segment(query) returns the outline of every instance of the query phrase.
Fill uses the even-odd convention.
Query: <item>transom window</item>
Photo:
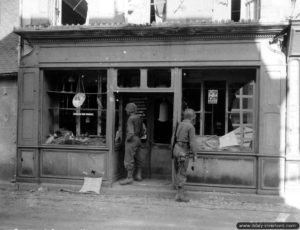
[[[131,69],[119,69],[117,73],[117,87],[122,88],[138,88],[142,89],[159,88],[170,88],[172,84],[171,75],[171,69],[167,68],[157,68],[141,69],[133,68]]]

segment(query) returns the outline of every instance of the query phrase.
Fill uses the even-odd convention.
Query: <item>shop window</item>
[[[148,87],[152,88],[159,87],[170,87],[171,85],[171,73],[170,69],[150,69],[148,70],[147,83]]]
[[[117,83],[118,87],[140,87],[140,69],[120,69],[118,70]]]
[[[255,69],[237,70],[183,70],[183,77],[182,100],[183,110],[190,107],[196,111],[196,117],[195,126],[197,138],[196,144],[198,151],[225,151],[248,152],[254,151],[255,131],[255,89],[256,73]]]
[[[44,73],[44,89],[43,108],[43,130],[44,142],[47,144],[92,145],[105,145],[106,127],[106,111],[107,75],[106,70],[46,70]]]
[[[61,12],[61,24],[63,25],[70,24],[68,25],[75,24],[73,25],[82,24],[80,25],[85,24],[87,15],[88,7],[87,2],[84,0],[64,0],[62,1]]]
[[[232,0],[231,9],[232,9],[231,12],[231,20],[237,22],[240,20],[241,6],[241,0]]]

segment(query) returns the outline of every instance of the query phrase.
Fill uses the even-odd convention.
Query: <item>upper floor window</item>
[[[88,7],[87,1],[83,0],[62,0],[61,13],[61,24],[65,25],[68,24],[85,24],[87,15]]]
[[[204,1],[194,0],[113,0],[106,1],[94,0],[23,0],[22,13],[22,19],[23,25],[50,25],[83,24],[90,25],[108,23],[148,24],[153,23],[159,23],[167,21],[180,21],[189,22],[190,20],[211,21],[226,21],[231,20],[237,22],[244,19],[249,20],[257,19],[258,13],[258,0],[208,0]]]
[[[232,0],[231,9],[231,20],[237,22],[240,20],[241,6],[241,0]]]

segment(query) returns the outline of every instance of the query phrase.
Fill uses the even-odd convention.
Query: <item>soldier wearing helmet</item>
[[[177,191],[175,199],[178,202],[187,202],[189,201],[184,194],[184,184],[186,181],[186,174],[189,161],[189,153],[192,152],[195,160],[196,158],[196,153],[197,152],[193,151],[194,147],[195,131],[194,124],[196,115],[193,109],[186,109],[183,113],[183,121],[179,123],[177,127],[173,138],[174,144],[173,152],[175,173],[175,187]]]
[[[133,181],[133,173],[135,168],[136,174],[134,179],[139,181],[142,180],[142,172],[141,168],[142,164],[142,159],[140,151],[141,141],[140,139],[142,135],[143,129],[143,124],[142,120],[138,114],[137,116],[137,106],[133,103],[128,103],[125,108],[125,110],[127,113],[128,117],[126,130],[125,149],[124,165],[127,172],[127,178],[119,182],[122,185],[131,184]]]

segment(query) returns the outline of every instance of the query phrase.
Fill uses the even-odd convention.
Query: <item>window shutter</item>
[[[257,20],[258,18],[258,0],[241,0],[241,21],[242,19],[247,20]]]
[[[260,114],[259,123],[259,136],[260,134],[259,142],[259,152],[262,154],[267,154],[275,155],[284,154],[285,148],[285,104],[284,106],[285,100],[284,99],[286,94],[285,73],[284,68],[277,68],[268,66],[267,68],[263,68],[261,72],[260,85],[260,106],[259,110]]]
[[[18,131],[19,136],[18,139],[19,145],[37,145],[38,141],[38,113],[39,83],[39,70],[35,68],[20,69],[20,84],[19,103],[19,128],[18,126],[19,132]]]
[[[48,8],[49,12],[48,13],[49,17],[49,21],[51,25],[60,25],[60,21],[61,5],[61,0],[49,0],[48,3]]]

